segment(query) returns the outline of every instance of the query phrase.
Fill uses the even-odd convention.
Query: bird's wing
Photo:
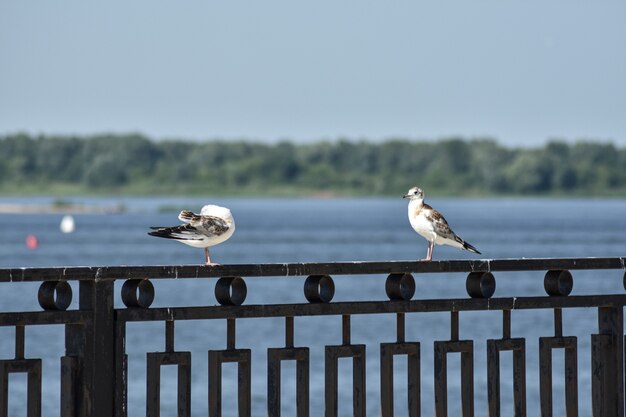
[[[223,219],[219,217],[207,215],[202,215],[195,218],[190,221],[189,225],[193,226],[198,232],[203,234],[207,236],[219,236],[227,232],[230,227],[227,222]]]
[[[443,238],[445,238],[453,240],[457,240],[457,236],[451,229],[443,215],[428,205],[424,203],[424,214],[428,221],[430,221],[436,234]]]
[[[148,233],[149,235],[159,237],[180,240],[201,240],[204,238],[195,227],[190,224],[186,224],[178,226],[170,227],[152,227],[153,231]]]

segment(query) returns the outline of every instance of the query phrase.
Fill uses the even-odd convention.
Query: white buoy
[[[73,216],[69,215],[65,215],[62,219],[60,223],[60,228],[61,232],[66,233],[70,233],[74,232],[75,228],[75,222]]]

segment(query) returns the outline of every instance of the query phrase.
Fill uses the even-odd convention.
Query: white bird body
[[[435,244],[440,245],[446,245],[480,254],[478,250],[455,234],[449,226],[443,215],[424,202],[424,194],[422,190],[417,187],[413,187],[403,198],[409,198],[408,213],[409,222],[414,230],[428,241],[428,249],[427,256],[424,260],[428,261],[432,260],[432,255]]]
[[[185,211],[181,212],[178,218],[182,221],[189,221],[189,225],[193,226],[199,233],[192,239],[179,239],[180,242],[193,247],[202,248],[214,246],[228,240],[233,234],[235,230],[235,224],[233,216],[228,208],[215,205],[205,205],[202,209],[200,213],[199,219],[195,217],[189,218],[184,215]],[[214,230],[211,230],[211,226],[206,224],[206,219],[202,219],[208,217],[216,217],[222,219],[228,227],[223,233],[218,233]]]
[[[461,243],[455,240],[438,235],[433,222],[428,219],[429,216],[425,213],[429,210],[424,208],[423,199],[410,200],[408,207],[408,215],[411,226],[414,230],[428,241],[433,242],[438,245],[449,245],[461,249],[465,249]]]
[[[179,226],[169,227],[151,227],[155,230],[149,233],[149,235],[165,238],[174,239],[182,243],[193,247],[205,249],[206,264],[210,265],[210,260],[208,252],[208,248],[216,245],[225,241],[231,237],[235,230],[235,223],[232,214],[228,208],[215,205],[205,205],[198,215],[190,211],[183,211],[178,215],[179,220],[183,221],[188,223]]]

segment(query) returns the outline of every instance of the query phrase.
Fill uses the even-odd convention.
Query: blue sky
[[[334,139],[338,137],[382,139],[394,136],[428,139],[457,135],[466,137],[491,136],[508,145],[539,144],[551,138],[589,138],[626,144],[626,1],[592,1],[550,0],[409,1],[323,0],[304,2],[281,0],[247,1],[213,1],[113,0],[105,2],[4,0],[0,4],[0,134],[21,131],[36,133],[83,133],[139,131],[156,138],[206,139],[216,137],[273,140],[288,138],[296,140]]]

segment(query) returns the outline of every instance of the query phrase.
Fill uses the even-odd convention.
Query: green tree
[[[554,140],[539,148],[505,148],[492,139],[465,140],[454,138],[433,142],[395,138],[378,143],[342,139],[336,142],[329,141],[299,145],[285,141],[273,144],[220,140],[189,142],[172,140],[156,142],[138,134],[117,135],[104,134],[87,137],[63,136],[32,136],[20,133],[0,137],[0,190],[19,190],[26,184],[29,190],[48,190],[56,184],[84,187],[91,192],[137,192],[224,193],[257,192],[265,195],[286,190],[297,190],[302,193],[321,191],[333,191],[358,195],[400,194],[413,185],[418,185],[428,190],[429,195],[446,194],[458,195],[500,193],[536,194],[559,193],[584,193],[590,195],[613,195],[626,191],[626,150],[609,143],[581,142],[571,145],[564,141]]]

